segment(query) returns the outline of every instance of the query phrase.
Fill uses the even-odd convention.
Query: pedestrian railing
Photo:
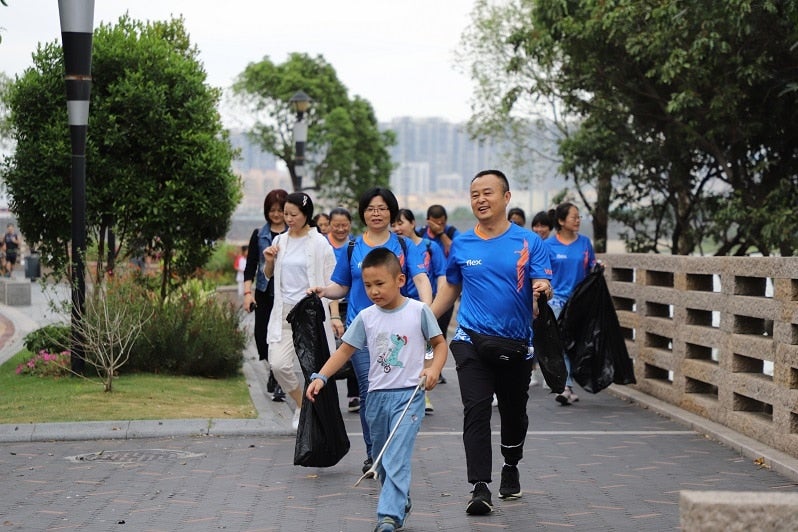
[[[599,256],[606,266],[605,273],[630,354],[634,361],[638,390],[716,422],[798,458],[798,258],[742,257],[693,257],[646,254],[613,254]]]

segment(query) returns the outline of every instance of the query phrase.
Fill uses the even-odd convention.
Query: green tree
[[[596,165],[593,160],[583,160],[584,155],[578,144],[579,116],[566,108],[556,85],[551,82],[552,73],[540,63],[520,56],[516,41],[524,36],[523,29],[532,16],[533,2],[513,0],[499,4],[485,0],[477,0],[471,15],[473,23],[463,32],[458,59],[475,83],[474,99],[468,129],[472,136],[482,139],[498,139],[510,149],[503,156],[521,181],[528,175],[551,174],[558,165],[559,174],[573,183],[576,194],[591,215],[595,247],[598,252],[606,251],[608,218],[612,174],[606,171],[606,164]],[[577,201],[565,187],[557,198]],[[593,176],[600,165],[602,179],[598,185]],[[607,136],[594,131],[588,134],[595,139]],[[519,171],[532,166],[533,172]],[[534,187],[534,179],[528,179],[529,185]]]
[[[122,16],[117,25],[102,25],[94,31],[92,70],[93,79],[87,152],[87,221],[90,242],[96,242],[99,250],[98,282],[101,276],[106,232],[112,228],[126,252],[159,254],[163,263],[160,294],[165,297],[174,283],[179,283],[204,264],[212,251],[214,241],[225,236],[233,212],[241,197],[241,184],[230,168],[234,154],[216,109],[221,91],[207,86],[205,73],[196,48],[190,44],[182,19],[144,23]],[[62,49],[56,42],[40,46],[34,56],[34,64],[12,86],[8,100],[16,145],[15,155],[5,160],[2,171],[12,199],[11,206],[28,241],[37,244],[45,260],[59,269],[66,265],[70,227],[70,147],[65,108]]]
[[[11,137],[11,126],[8,119],[9,110],[7,104],[8,94],[11,84],[11,79],[4,73],[0,71],[0,148],[4,149],[9,147],[9,141]]]
[[[579,127],[590,128],[594,134],[577,135],[568,150],[579,157],[570,161],[588,172],[603,165],[605,172],[596,172],[592,179],[603,178],[610,171],[618,204],[614,214],[627,222],[634,220],[633,236],[640,249],[658,250],[666,233],[670,238],[666,245],[674,253],[686,254],[701,248],[702,238],[713,237],[720,245],[718,253],[744,253],[751,250],[788,255],[798,251],[798,220],[773,216],[788,212],[798,197],[796,98],[796,2],[733,0],[727,2],[630,0],[615,1],[517,0],[529,9],[530,17],[518,20],[513,32],[506,36],[513,53],[506,67],[509,72],[539,69],[544,83],[511,86],[506,92],[530,95],[553,90],[568,111],[580,117]],[[604,142],[591,142],[600,131]]]
[[[295,114],[288,101],[299,90],[306,92],[314,101],[306,116],[308,123],[308,137],[305,156],[305,166],[315,183],[311,187],[304,182],[302,188],[318,190],[320,196],[332,202],[353,208],[361,193],[372,186],[387,185],[393,167],[388,150],[395,142],[395,135],[389,131],[380,132],[372,106],[365,100],[357,96],[350,98],[346,87],[340,82],[334,69],[322,56],[313,57],[295,52],[283,63],[277,65],[265,56],[259,63],[250,63],[239,76],[233,88],[235,93],[254,114],[256,122],[249,132],[250,137],[265,151],[285,162],[290,173],[294,190],[298,189],[299,185],[294,166],[295,159],[293,133]]]

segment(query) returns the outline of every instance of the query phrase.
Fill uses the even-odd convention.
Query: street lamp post
[[[293,133],[295,145],[294,172],[296,177],[295,190],[302,191],[302,179],[305,173],[304,161],[305,147],[307,140],[307,123],[304,116],[310,107],[312,100],[305,92],[300,90],[295,93],[289,101],[296,113],[296,121],[294,125]]]
[[[71,369],[79,374],[83,372],[85,362],[81,336],[78,331],[85,307],[85,268],[84,264],[86,247],[86,144],[91,84],[91,54],[93,31],[94,0],[58,0],[64,57],[68,120],[72,152],[71,175],[72,223],[71,227],[72,317],[72,340]]]

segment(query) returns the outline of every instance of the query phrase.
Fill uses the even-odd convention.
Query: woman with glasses
[[[334,249],[337,259],[341,252],[346,253],[349,242],[354,240],[351,230],[352,217],[349,211],[342,207],[336,207],[329,212],[330,229],[326,236],[329,242]],[[348,303],[346,298],[330,301],[330,309],[332,316],[332,324],[336,339],[338,342],[345,331],[344,324]],[[347,385],[347,392],[348,412],[357,413],[360,409],[360,394],[357,379],[354,373],[350,372],[346,379]]]
[[[555,209],[554,222],[556,233],[543,242],[549,251],[549,257],[552,269],[552,284],[553,294],[550,305],[555,315],[559,317],[563,307],[577,286],[590,272],[596,262],[594,250],[590,239],[579,233],[582,218],[577,207],[569,202],[559,204]],[[573,383],[569,356],[564,355],[566,367],[568,372],[565,389],[554,398],[563,406],[571,405],[579,399],[572,389]]]
[[[346,295],[348,302],[345,325],[348,327],[359,312],[372,304],[367,294],[361,275],[361,264],[365,256],[373,249],[383,247],[390,249],[399,258],[403,274],[413,280],[418,291],[420,300],[429,305],[432,300],[432,289],[418,249],[409,240],[400,241],[400,237],[391,231],[391,226],[396,221],[399,210],[397,199],[389,189],[382,187],[375,187],[366,191],[359,200],[358,214],[365,227],[364,233],[355,240],[350,252],[349,246],[341,249],[337,255],[337,263],[329,285],[314,290],[319,296],[338,300]],[[372,443],[368,425],[366,421],[367,398],[370,372],[383,371],[382,366],[371,366],[367,348],[355,351],[351,359],[357,378],[360,395],[360,416],[367,456],[363,466],[364,474],[373,464]]]

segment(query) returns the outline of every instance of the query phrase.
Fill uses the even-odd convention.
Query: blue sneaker
[[[405,514],[404,519],[401,525],[396,529],[397,531],[404,530],[407,525],[408,519],[412,509],[412,502],[409,496],[408,497],[405,508]]]

